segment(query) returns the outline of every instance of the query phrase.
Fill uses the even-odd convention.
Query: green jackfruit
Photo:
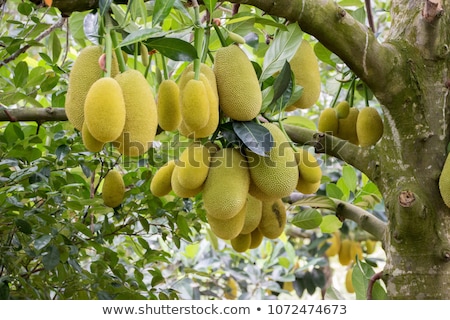
[[[232,217],[228,219],[219,219],[207,213],[206,216],[212,232],[218,237],[224,240],[230,240],[238,236],[240,233],[244,224],[245,219],[246,203],[242,208],[237,214]]]
[[[312,194],[316,193],[319,189],[321,184],[321,181],[313,182],[306,181],[302,176],[299,176],[298,185],[297,183],[296,190],[304,194]]]
[[[259,228],[257,228],[251,232],[251,242],[249,248],[249,249],[253,249],[257,248],[261,244],[264,237]]]
[[[450,208],[450,155],[449,157],[448,154],[446,159],[439,178],[439,188],[441,196],[446,206]]]
[[[210,105],[207,91],[203,81],[192,79],[185,84],[184,88],[180,88],[180,108],[183,121],[187,128],[194,131],[198,130],[206,126],[210,117]]]
[[[99,59],[103,53],[103,48],[100,46],[89,46],[82,49],[76,59],[70,72],[68,87],[65,103],[65,111],[69,121],[77,130],[82,131],[82,126],[84,122],[84,105],[87,94],[90,88],[96,81],[102,77],[103,71],[99,64]],[[117,60],[113,54],[111,75],[114,77],[119,71]]]
[[[243,252],[247,251],[250,247],[252,238],[250,233],[246,234],[242,234],[242,233],[236,237],[232,239],[231,240],[230,242],[233,249],[237,252]]]
[[[172,191],[171,180],[172,174],[175,167],[175,160],[169,160],[164,166],[160,167],[153,177],[150,186],[150,190],[153,195],[157,197],[162,197],[170,193],[171,189]]]
[[[102,198],[105,205],[109,207],[114,208],[118,207],[122,202],[124,198],[125,192],[125,187],[123,179],[121,173],[116,170],[110,170],[105,176],[102,188]]]
[[[130,69],[114,77],[122,89],[126,111],[126,118],[123,130],[117,140],[119,152],[124,155],[133,157],[141,155],[148,151],[154,141],[158,125],[157,109],[155,100],[150,86],[140,71]]]
[[[242,49],[234,44],[217,50],[213,69],[216,76],[219,98],[220,107],[224,114],[232,119],[240,121],[249,121],[253,119],[260,113],[262,104],[262,96],[258,78],[251,62],[248,57]]]
[[[336,112],[338,119],[342,119],[347,117],[349,115],[350,107],[349,103],[346,101],[340,101],[335,107]]]
[[[351,250],[352,242],[350,239],[343,239],[341,242],[341,244],[338,255],[339,261],[341,265],[346,266],[350,264],[352,260],[351,254]]]
[[[255,154],[252,151],[246,150],[247,157],[252,181],[256,186],[260,190],[269,197],[281,198],[289,195],[295,190],[298,180],[299,173],[294,151],[288,141],[285,135],[277,125],[270,123],[261,124],[268,129],[272,136],[273,140],[273,145],[267,157]]]
[[[159,125],[163,130],[168,131],[174,131],[178,129],[180,125],[182,120],[181,115],[179,94],[179,88],[176,82],[170,79],[166,79],[161,82],[158,89],[157,112]]]
[[[91,86],[86,97],[84,108],[85,121],[89,131],[96,140],[106,143],[107,142],[112,142],[120,136],[124,128],[126,115],[125,103],[121,87],[115,79],[106,77],[98,80]]]
[[[339,119],[339,128],[337,133],[337,137],[341,138],[339,139],[347,140],[351,143],[358,145],[359,143],[357,134],[356,129],[356,125],[357,119],[359,116],[359,109],[358,109],[354,107],[350,108],[349,113],[347,117],[342,119]]]
[[[283,233],[286,223],[287,219],[286,210],[285,206],[281,199],[278,199],[274,201],[263,201],[262,206],[262,215],[260,223],[258,227],[262,234],[267,238],[271,239],[275,239],[279,237]]]
[[[294,56],[290,62],[291,68],[294,75],[296,84],[303,87],[303,92],[300,98],[293,105],[297,108],[304,109],[309,108],[315,104],[319,98],[321,90],[321,83],[319,66],[317,58],[312,47],[308,41],[303,40]]]
[[[311,183],[315,183],[320,181],[322,177],[322,171],[318,162],[314,155],[307,150],[303,149],[299,149],[295,154],[296,156],[296,160],[298,164],[300,177],[304,180]]]
[[[247,210],[246,209],[245,221],[243,229],[241,231],[242,234],[248,234],[258,227],[262,214],[262,201],[248,194]]]
[[[87,127],[86,123],[83,123],[82,130],[81,135],[82,133],[82,139],[83,143],[87,150],[91,151],[92,152],[99,152],[103,149],[104,143],[97,140],[92,136]]]
[[[250,176],[246,161],[238,149],[225,148],[214,153],[211,159],[209,172],[203,190],[203,198],[204,206],[208,214],[217,219],[230,219],[240,212],[247,202],[247,197],[250,181]]]
[[[375,145],[381,138],[383,134],[383,122],[380,115],[375,107],[364,107],[359,113],[356,123],[356,128],[357,136],[359,141],[359,145],[363,147]]]
[[[320,132],[332,134],[332,135],[336,136],[338,132],[339,122],[336,112],[337,111],[333,108],[327,108],[321,111],[318,121],[318,129]]]

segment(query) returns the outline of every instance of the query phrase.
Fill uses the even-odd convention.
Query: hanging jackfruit
[[[347,117],[349,113],[350,109],[350,104],[346,101],[341,101],[335,106],[336,114],[339,120]]]
[[[208,97],[208,93],[202,80],[190,79],[183,88],[180,88],[180,107],[182,119],[187,128],[193,131],[198,130],[206,126],[210,117],[210,105]]]
[[[126,111],[126,118],[123,130],[117,140],[119,152],[124,155],[133,157],[142,155],[150,148],[157,132],[158,123],[156,103],[150,86],[140,71],[130,69],[114,77],[122,89]]]
[[[164,166],[160,167],[153,177],[150,186],[150,190],[153,195],[157,197],[162,197],[170,193],[171,189],[172,191],[171,180],[172,174],[175,167],[175,160],[169,160]]]
[[[170,79],[166,79],[161,82],[158,89],[157,102],[157,114],[159,125],[163,130],[168,131],[174,131],[178,129],[181,123],[181,116],[179,94],[179,88],[176,82]]]
[[[320,165],[314,155],[307,150],[303,149],[298,149],[295,154],[297,163],[298,163],[300,177],[304,180],[311,183],[315,183],[321,181],[322,175],[322,171]]]
[[[360,146],[365,147],[375,145],[381,138],[383,134],[383,122],[380,115],[375,107],[364,107],[359,113],[356,123],[356,131]]]
[[[337,255],[339,252],[341,243],[340,234],[339,232],[336,232],[332,233],[330,238],[325,241],[329,244],[331,245],[326,249],[325,254],[327,257],[331,257]]]
[[[247,251],[250,247],[251,243],[251,234],[243,234],[241,233],[236,237],[230,240],[233,249],[237,252],[243,252]]]
[[[345,118],[339,119],[339,127],[337,132],[337,136],[341,139],[346,140],[353,144],[358,145],[359,145],[358,137],[357,135],[356,126],[357,120],[359,116],[359,109],[355,107],[351,107],[353,108],[350,108],[348,116]]]
[[[262,216],[258,227],[262,234],[267,238],[271,239],[275,239],[279,237],[283,232],[287,221],[286,210],[285,206],[281,199],[278,199],[274,201],[263,201],[262,206]]]
[[[206,216],[212,232],[219,238],[226,240],[231,240],[239,235],[244,225],[246,208],[246,203],[242,208],[237,214],[230,218],[226,219],[218,219],[207,212]]]
[[[244,226],[241,232],[243,234],[248,234],[258,227],[262,214],[262,201],[248,194],[247,210],[246,209],[245,221]]]
[[[173,191],[178,197],[183,198],[187,198],[194,197],[200,193],[203,189],[203,185],[194,189],[183,187],[185,186],[181,185],[179,181],[177,171],[173,170],[171,178],[171,186]]]
[[[348,293],[353,293],[355,292],[353,284],[352,279],[353,268],[349,268],[346,273],[345,280],[345,286]]]
[[[339,121],[336,112],[337,111],[333,108],[326,108],[320,113],[318,121],[318,130],[321,132],[331,134],[335,136],[337,135],[339,126]]]
[[[338,255],[339,261],[341,265],[345,266],[350,264],[352,260],[351,253],[352,255],[351,251],[352,241],[349,239],[343,239],[341,242],[341,244]]]
[[[220,107],[224,114],[232,119],[240,121],[249,121],[253,119],[260,113],[262,104],[262,96],[259,83],[258,78],[251,62],[248,57],[242,49],[234,44],[217,50],[213,69],[216,77],[217,86],[218,90]]]
[[[251,232],[251,242],[249,248],[249,249],[253,249],[257,248],[261,244],[264,237],[259,228],[257,228]]]
[[[103,149],[104,143],[97,140],[93,137],[89,131],[85,122],[84,122],[82,126],[82,140],[84,145],[88,151],[95,152],[99,152]]]
[[[321,184],[321,181],[313,182],[314,183],[304,180],[302,176],[299,176],[298,182],[296,188],[296,190],[304,194],[312,194],[316,193],[319,189]]]
[[[108,172],[105,177],[102,188],[102,198],[105,205],[109,207],[114,208],[118,207],[122,202],[124,198],[125,194],[125,186],[123,178],[120,172],[113,169]]]

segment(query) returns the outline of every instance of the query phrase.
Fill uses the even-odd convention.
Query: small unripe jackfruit
[[[175,170],[172,173],[171,182],[171,186],[173,191],[178,197],[183,198],[187,198],[194,197],[198,194],[203,190],[203,185],[197,188],[193,189],[187,188],[180,184],[177,173]]]
[[[251,232],[251,242],[249,248],[249,249],[253,249],[257,248],[261,244],[264,237],[259,228],[257,228]]]
[[[173,131],[178,129],[182,120],[181,116],[179,94],[179,88],[176,82],[170,79],[166,79],[161,82],[158,89],[157,112],[159,125],[163,130],[168,131]]]
[[[262,96],[258,78],[251,62],[248,57],[242,49],[234,44],[217,50],[213,69],[216,76],[219,98],[220,107],[223,112],[232,119],[240,121],[249,121],[253,119],[260,113],[262,104]]]
[[[358,260],[362,260],[363,258],[363,252],[362,247],[360,242],[356,241],[352,241],[351,243],[350,252],[350,256],[352,260],[352,261],[356,261],[356,257]]]
[[[359,145],[363,147],[375,145],[379,141],[383,134],[383,122],[380,115],[375,107],[364,107],[359,113],[356,123],[356,128],[357,136],[359,141]]]
[[[88,130],[96,140],[106,143],[107,142],[112,142],[120,136],[124,128],[126,115],[125,107],[125,103],[121,87],[115,79],[105,77],[107,78],[101,78],[94,83],[89,90],[85,100],[84,109],[85,120]]]
[[[110,170],[106,175],[104,179],[102,190],[102,198],[105,205],[109,207],[114,208],[118,207],[122,202],[124,198],[125,192],[125,187],[123,179],[121,173],[116,170]]]
[[[207,213],[206,216],[212,232],[218,237],[224,240],[230,240],[238,236],[240,233],[244,224],[246,207],[246,203],[241,210],[237,214],[232,217],[228,219],[218,219],[211,215]]]
[[[204,75],[208,81],[210,85],[212,90],[218,100],[218,93],[216,77],[214,72],[212,68],[206,64],[201,62],[200,67],[200,73]],[[184,87],[188,80],[192,79],[193,78],[190,73],[194,71],[194,63],[190,63],[183,71],[179,79],[179,85],[180,89]]]
[[[448,154],[446,158],[446,159],[439,178],[439,188],[441,196],[446,206],[450,208],[450,157]]]
[[[353,293],[355,292],[353,284],[352,279],[353,268],[349,268],[346,273],[345,280],[345,286],[348,293]]]
[[[116,80],[122,89],[126,111],[126,118],[123,130],[116,141],[119,145],[118,149],[121,154],[132,157],[141,155],[148,151],[156,135],[158,123],[156,103],[150,86],[140,71],[130,69],[116,76]]]
[[[164,166],[160,167],[153,177],[150,186],[150,190],[153,195],[157,197],[162,197],[168,194],[172,190],[171,183],[171,179],[173,171],[175,167],[175,160],[169,160]]]
[[[311,183],[316,183],[321,181],[322,175],[322,171],[318,162],[314,155],[307,150],[303,149],[299,149],[295,154],[296,156],[296,160],[298,164],[300,177],[304,180]]]
[[[99,141],[92,136],[87,127],[86,123],[83,123],[82,130],[81,135],[82,133],[82,139],[83,143],[87,150],[91,151],[92,152],[99,152],[103,149],[104,143]]]
[[[340,249],[338,255],[340,264],[344,266],[349,265],[351,262],[352,261],[351,252],[352,241],[349,239],[342,239]]]
[[[350,106],[348,102],[346,101],[340,101],[335,107],[336,112],[338,119],[342,119],[347,117],[349,113],[350,109]]]
[[[194,142],[185,149],[183,151],[178,161],[176,161],[176,166],[174,170],[177,174],[179,183],[185,188],[192,189],[196,189],[203,186],[208,174],[210,161],[210,149],[206,146],[198,142]]]
[[[194,131],[202,128],[207,125],[210,115],[210,105],[206,88],[202,80],[190,79],[181,90],[180,103],[180,108],[183,121],[187,128]]]
[[[241,233],[236,237],[230,240],[233,249],[237,252],[244,252],[250,248],[251,242],[251,234],[243,234]]]
[[[300,98],[293,105],[297,108],[304,109],[309,108],[315,104],[319,98],[321,89],[321,83],[319,66],[317,58],[312,47],[307,40],[303,40],[294,56],[290,62],[291,68],[294,75],[296,84],[303,87],[303,92]]]
[[[336,112],[337,111],[333,108],[325,108],[320,114],[318,121],[318,129],[320,132],[332,134],[332,135],[336,136],[338,132],[339,125],[339,121]]]
[[[214,153],[211,159],[209,172],[203,188],[203,198],[204,206],[208,214],[217,219],[230,219],[239,213],[247,202],[247,197],[250,181],[250,176],[246,160],[241,154],[239,150],[231,148],[225,148]]]
[[[279,237],[283,232],[287,221],[286,210],[285,206],[281,199],[278,199],[274,201],[263,201],[262,206],[262,215],[260,223],[258,227],[262,234],[267,238],[271,239],[275,239]]]
[[[304,194],[312,194],[316,193],[319,189],[321,184],[321,181],[315,182],[309,182],[305,180],[304,180],[302,176],[299,176],[298,182],[296,188],[296,190]]]
[[[350,108],[348,116],[345,118],[339,119],[339,128],[337,132],[337,137],[341,138],[339,139],[347,140],[351,143],[357,145],[359,144],[356,128],[357,119],[359,116],[359,109],[354,107],[353,107],[351,108]]]
[[[326,256],[331,257],[336,255],[339,253],[341,242],[340,237],[340,233],[338,232],[334,232],[329,239],[328,239],[325,241],[331,245],[326,249],[325,254]]]
[[[262,214],[262,201],[248,194],[247,210],[246,209],[245,221],[244,226],[241,232],[243,234],[248,234],[258,227]]]

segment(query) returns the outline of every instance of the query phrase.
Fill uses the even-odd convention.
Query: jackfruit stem
[[[107,77],[111,77],[112,56],[112,41],[111,36],[109,30],[108,30],[105,35],[105,41],[106,61],[106,71],[105,76]]]
[[[194,61],[194,71],[195,73],[194,78],[195,80],[199,80],[200,74],[200,66],[202,51],[203,53],[202,46],[202,40],[203,30],[201,26],[199,7],[197,1],[193,1],[195,18],[194,19],[194,45],[196,49],[197,53],[197,57]]]
[[[330,107],[333,108],[336,106],[338,100],[343,87],[344,83],[343,81],[338,81],[340,82],[338,91],[337,92],[332,102]],[[342,80],[346,79],[345,78],[345,73],[343,73],[342,76]]]
[[[289,136],[286,131],[282,122],[281,116],[277,121],[278,125],[285,136],[291,147],[296,153],[297,149],[294,143]]]
[[[119,66],[120,73],[126,71],[127,68],[124,57],[123,57],[121,49],[118,42],[117,35],[115,31],[111,29],[110,32],[110,36],[112,41],[112,45],[114,49]]]

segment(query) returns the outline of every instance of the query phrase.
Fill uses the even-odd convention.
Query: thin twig
[[[365,0],[365,3],[367,15],[369,26],[372,30],[373,34],[374,33],[376,32],[375,27],[372,11],[371,4],[371,0]]]
[[[367,296],[366,294],[367,300],[372,300],[372,295],[373,287],[376,281],[381,279],[382,277],[383,272],[381,271],[379,272],[374,274],[370,279],[368,283]]]

